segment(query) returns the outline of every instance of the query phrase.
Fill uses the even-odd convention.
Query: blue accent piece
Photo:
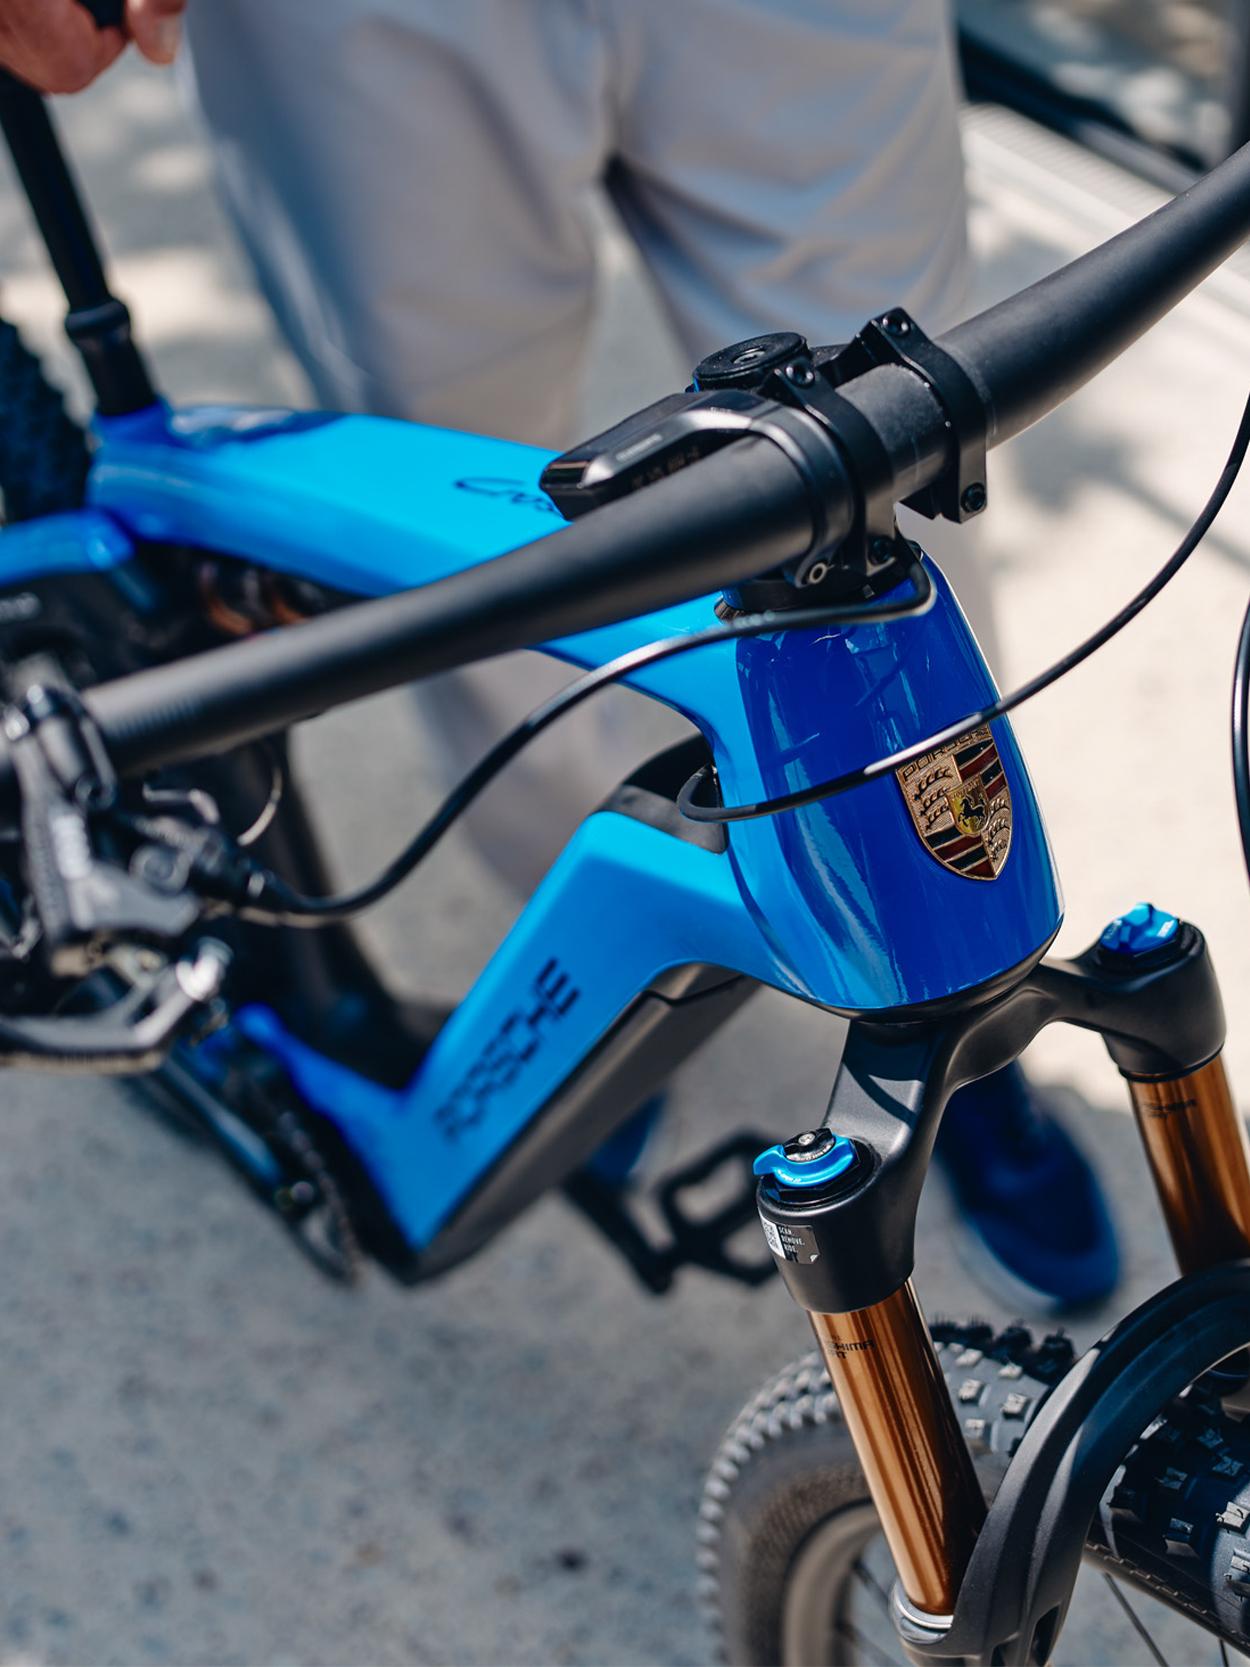
[[[1143,901],[1111,922],[1099,938],[1100,946],[1108,951],[1130,957],[1145,955],[1165,945],[1175,936],[1180,923],[1177,917]]]
[[[843,1137],[837,1137],[829,1151],[820,1158],[807,1162],[794,1162],[787,1157],[784,1145],[778,1144],[766,1149],[753,1163],[753,1172],[757,1175],[771,1175],[784,1186],[794,1188],[814,1188],[828,1184],[847,1171],[855,1161],[856,1155],[852,1143]]]
[[[1061,901],[1036,801],[1009,723],[1000,719],[992,727],[1013,799],[1013,843],[1004,868],[994,882],[971,881],[936,862],[918,837],[899,784],[886,776],[835,800],[730,827],[729,852],[740,886],[787,975],[785,987],[821,1005],[860,1012],[917,1004],[985,982],[1042,950],[1063,919]],[[966,622],[942,574],[929,563],[937,599],[926,616],[887,624],[826,628],[716,645],[638,672],[627,683],[681,711],[709,738],[726,802],[751,802],[809,785],[896,750],[990,702],[996,691]],[[709,598],[546,646],[548,651],[591,666],[658,638],[702,628],[713,619]]]
[[[100,443],[89,477],[89,500],[116,515],[137,539],[211,549],[355,594],[381,595],[438,578],[560,529],[565,523],[536,482],[549,454],[510,442],[377,418],[211,407],[175,412],[157,406],[136,416],[95,420]]]
[[[7,589],[56,574],[112,571],[131,559],[134,553],[130,538],[114,519],[96,509],[51,515],[13,524],[0,531],[0,589]]]

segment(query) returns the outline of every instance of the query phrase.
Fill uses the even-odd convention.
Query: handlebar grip
[[[99,28],[116,27],[124,27],[125,7],[126,0],[78,0],[79,4],[90,13]]]

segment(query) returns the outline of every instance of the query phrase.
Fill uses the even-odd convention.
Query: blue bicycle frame
[[[263,1007],[243,1010],[238,1023],[284,1062],[309,1104],[333,1122],[368,1172],[420,1268],[458,1258],[625,1119],[638,1099],[760,983],[842,1014],[891,1015],[988,983],[1041,955],[1061,924],[1061,899],[1034,795],[1008,723],[993,728],[1015,811],[1009,854],[992,884],[942,866],[919,838],[900,783],[884,777],[843,798],[712,832],[680,818],[668,789],[638,785],[583,822],[406,1087],[390,1090],[316,1053]],[[416,587],[552,532],[559,518],[537,483],[548,454],[506,442],[377,419],[214,408],[172,412],[159,404],[135,416],[100,421],[87,510],[11,528],[0,539],[0,586],[55,572],[109,569],[123,585],[136,543],[197,547],[362,596]],[[957,602],[934,568],[935,604],[925,615],[884,624],[789,632],[706,647],[630,675],[628,684],[681,713],[704,737],[728,802],[774,797],[901,747],[989,701],[993,683]],[[595,667],[632,648],[707,626],[714,597],[540,647],[577,667]]]

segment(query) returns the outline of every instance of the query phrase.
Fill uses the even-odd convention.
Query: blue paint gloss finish
[[[273,1014],[253,1008],[240,1021],[287,1063],[310,1102],[344,1129],[415,1246],[422,1246],[574,1071],[638,991],[665,969],[694,961],[723,966],[832,1009],[874,1012],[925,1002],[980,984],[1040,951],[1059,927],[1061,903],[1035,800],[1008,723],[993,726],[1015,807],[1011,852],[997,881],[970,881],[941,867],[917,837],[899,784],[887,777],[836,800],[733,827],[723,856],[611,813],[585,823],[438,1039],[412,1085],[392,1092],[340,1068],[288,1037]],[[133,539],[206,547],[367,596],[413,587],[504,553],[562,525],[537,485],[548,454],[506,442],[372,419],[221,410],[152,412],[101,423],[90,488],[93,507]],[[967,624],[936,569],[936,605],[921,619],[722,643],[631,675],[633,686],[685,714],[709,739],[728,801],[755,800],[823,779],[919,739],[990,700],[993,686]],[[577,666],[596,666],[631,648],[711,624],[713,599],[707,598],[543,647]]]
[[[547,454],[504,441],[364,416],[336,416],[210,407],[172,413],[161,405],[132,417],[96,419],[100,444],[88,482],[91,502],[114,515],[137,539],[205,547],[356,594],[380,595],[428,581],[543,536],[564,524],[536,483]]]
[[[115,572],[133,557],[133,543],[115,519],[96,510],[85,510],[52,515],[7,526],[0,534],[0,589],[7,590],[54,575],[88,572]]]

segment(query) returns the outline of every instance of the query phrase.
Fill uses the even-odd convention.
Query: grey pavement
[[[665,1301],[648,1300],[558,1201],[543,1203],[479,1259],[440,1284],[404,1293],[377,1276],[355,1295],[321,1284],[223,1172],[111,1085],[13,1076],[0,1129],[0,1355],[7,1369],[0,1432],[0,1664],[118,1663],[705,1663],[709,1648],[691,1601],[693,1516],[702,1474],[724,1424],[764,1377],[807,1344],[803,1320],[777,1288],[750,1295],[692,1275]],[[1066,882],[1070,915],[1059,949],[1079,949],[1119,908],[1148,895],[1204,924],[1226,983],[1234,1083],[1250,1084],[1250,932],[1227,767],[1226,708],[1237,621],[1250,585],[1250,531],[1241,487],[1209,547],[1151,614],[1019,722]],[[1238,271],[1212,283],[1096,387],[994,461],[991,515],[965,538],[940,541],[955,568],[993,574],[1007,672],[1031,672],[1104,617],[1158,564],[1213,483],[1236,422],[1250,359],[1250,281]],[[63,113],[129,296],[173,398],[302,399],[212,202],[206,159],[167,78],[131,65]],[[969,148],[983,298],[1009,292],[1154,205],[1153,192],[992,110],[971,118]],[[679,1078],[669,1156],[743,1125],[782,1133],[823,1106],[841,1037],[829,1018],[764,994]],[[314,724],[302,740],[344,876],[369,872],[432,801],[436,781],[400,698]],[[1119,1084],[1089,1037],[1047,1035],[1032,1053],[1038,1078],[1055,1086],[1107,1176],[1124,1234],[1130,1275],[1112,1310],[1074,1328],[1085,1339],[1168,1275],[1168,1258]],[[465,851],[450,844],[369,928],[405,985],[455,996],[487,957],[514,906]],[[589,428],[677,384],[681,372],[627,249],[609,239]],[[16,200],[0,195],[3,309],[53,344],[57,307]],[[918,1286],[930,1312],[1003,1313],[963,1272],[947,1207],[935,1187],[925,1205]],[[1059,1659],[1138,1660],[1133,1635],[1089,1608],[1090,1628]],[[1209,1662],[1214,1650],[1180,1637],[1169,1659]]]

